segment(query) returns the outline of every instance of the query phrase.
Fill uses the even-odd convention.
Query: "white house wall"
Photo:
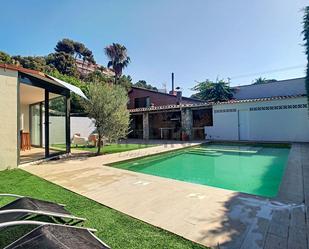
[[[18,110],[17,106],[18,100],[18,76],[17,72],[9,70],[0,69],[0,112],[1,116],[0,129],[0,135],[1,139],[0,146],[0,170],[17,167],[18,156],[17,141],[17,124]]]
[[[222,108],[222,110],[234,110],[236,111],[231,111],[222,113],[218,113],[214,112],[215,108],[214,106],[213,108],[213,126],[209,127],[206,127],[205,134],[206,134],[208,139],[229,140],[238,140],[238,117],[235,107],[229,106],[225,109]]]
[[[247,103],[227,104],[213,105],[213,127],[205,127],[205,131],[208,139],[221,140],[240,140],[239,116],[239,112],[246,113],[247,111],[247,118],[246,127],[248,138],[243,140],[262,141],[288,141],[309,142],[309,120],[307,104],[307,100],[304,96],[299,98],[293,98],[282,100],[264,101]]]

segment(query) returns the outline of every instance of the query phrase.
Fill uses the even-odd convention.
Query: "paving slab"
[[[299,249],[307,249],[307,245],[306,240],[307,237],[305,228],[295,227],[290,227],[289,229],[288,244],[288,248]]]
[[[287,238],[283,238],[272,234],[268,234],[266,240],[264,249],[287,249]]]

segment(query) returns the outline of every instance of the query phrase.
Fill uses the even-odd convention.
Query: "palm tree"
[[[192,90],[197,91],[199,92],[191,96],[205,101],[214,102],[226,101],[232,99],[233,95],[233,89],[230,88],[228,83],[222,80],[221,80],[217,82],[216,83],[209,80],[207,80],[203,82],[199,82]]]
[[[106,47],[105,49],[105,53],[109,59],[109,60],[107,67],[110,68],[111,66],[115,74],[115,83],[117,83],[117,81],[120,77],[124,68],[127,67],[130,62],[130,58],[127,54],[127,50],[125,46],[122,45],[117,43],[113,43],[113,44]]]

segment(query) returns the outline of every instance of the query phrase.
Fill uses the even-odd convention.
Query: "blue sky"
[[[44,55],[52,52],[57,41],[63,38],[69,38],[85,43],[93,52],[98,63],[106,65],[107,61],[103,51],[104,47],[113,42],[123,43],[127,47],[132,61],[124,73],[131,75],[134,81],[143,79],[159,88],[165,83],[169,90],[171,83],[171,72],[175,73],[176,85],[181,87],[186,95],[191,95],[190,88],[198,81],[209,79],[224,78],[231,77],[231,85],[251,84],[252,80],[260,76],[268,78],[284,79],[304,76],[306,62],[302,45],[302,8],[309,4],[307,0],[162,0],[151,1],[141,0],[55,0],[51,1],[31,0],[24,1],[14,0],[1,2],[1,13],[0,17],[1,29],[0,49],[10,54],[33,55]],[[289,70],[274,71],[274,70],[294,67]]]

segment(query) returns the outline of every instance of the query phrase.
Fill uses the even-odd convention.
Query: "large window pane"
[[[60,151],[66,151],[66,125],[65,127],[66,119],[66,100],[65,96],[58,95],[50,93],[49,98],[49,141],[50,155],[51,155]]]
[[[31,145],[34,146],[38,146],[38,147],[42,145],[41,142],[41,134],[42,130],[41,123],[41,104],[30,105],[31,121]]]

